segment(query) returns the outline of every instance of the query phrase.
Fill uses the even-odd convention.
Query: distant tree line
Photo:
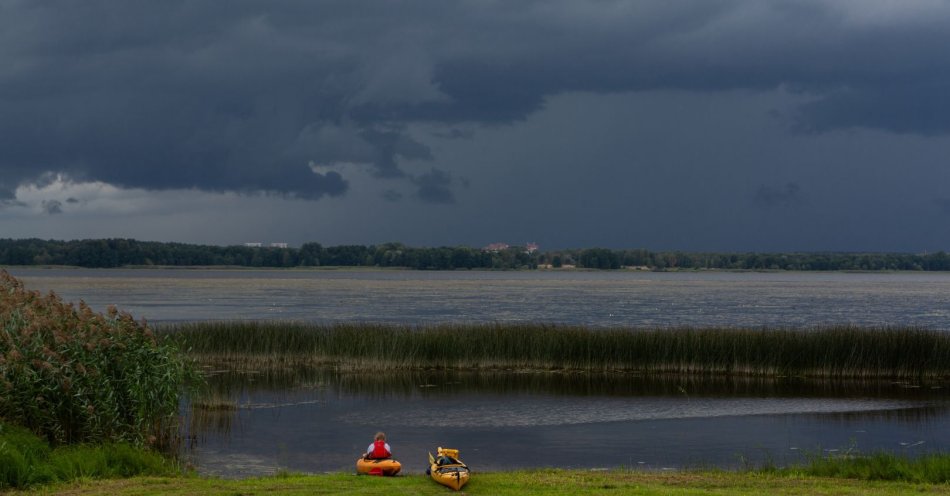
[[[827,271],[840,270],[871,271],[888,270],[927,271],[950,271],[950,255],[942,251],[930,254],[884,253],[809,252],[797,253],[713,253],[691,252],[656,252],[645,250],[614,250],[598,248],[552,251],[539,254],[538,264],[553,266],[574,265],[578,267],[604,269],[615,269],[623,267],[635,267],[654,270],[695,269]]]
[[[387,243],[379,245],[346,245],[325,247],[318,243],[306,243],[299,248],[200,245],[176,243],[148,242],[131,239],[110,239],[65,241],[32,239],[0,239],[0,265],[59,265],[95,268],[110,268],[128,266],[195,266],[292,267],[340,266],[397,267],[440,270],[457,269],[514,269],[537,268],[535,259],[522,248],[514,248],[493,252],[467,247],[414,248],[397,243]]]
[[[355,267],[401,267],[425,270],[480,269],[534,269],[540,267],[573,267],[593,269],[639,268],[653,270],[701,269],[826,271],[831,270],[883,270],[950,271],[950,255],[941,251],[930,254],[880,253],[700,253],[594,248],[532,252],[517,246],[491,251],[469,247],[411,247],[398,243],[328,246],[313,242],[293,248],[202,245],[139,241],[131,239],[110,239],[65,241],[32,239],[0,239],[0,265],[59,265],[98,268],[133,266],[194,266],[291,267],[340,266]]]

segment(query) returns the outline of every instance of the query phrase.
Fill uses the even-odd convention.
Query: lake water
[[[272,473],[280,469],[309,472],[353,470],[355,460],[377,430],[384,430],[406,472],[424,472],[428,453],[438,446],[461,448],[464,461],[477,470],[488,471],[542,466],[584,468],[636,467],[655,470],[708,466],[735,467],[772,461],[779,465],[800,461],[807,455],[884,450],[912,455],[950,448],[950,404],[942,385],[896,384],[828,384],[793,381],[703,381],[695,379],[634,377],[627,375],[608,375],[427,373],[374,376],[332,373],[322,371],[282,380],[252,375],[212,378],[217,388],[237,403],[236,412],[199,412],[191,418],[195,442],[187,452],[203,473],[230,476]]]
[[[658,470],[703,465],[733,466],[770,459],[779,465],[801,459],[803,452],[836,453],[882,449],[909,454],[950,449],[950,384],[810,383],[792,380],[738,381],[608,375],[427,373],[377,376],[301,370],[252,374],[216,373],[209,379],[219,395],[235,402],[237,410],[190,414],[188,455],[203,473],[239,476],[271,473],[281,468],[309,472],[349,470],[377,430],[386,430],[398,458],[410,473],[425,469],[426,453],[440,445],[462,449],[463,459],[477,470],[546,466],[593,468],[627,466]],[[950,331],[950,274],[914,273],[805,273],[493,272],[162,270],[75,270],[18,268],[10,271],[32,289],[53,290],[72,302],[82,299],[99,311],[112,304],[153,322],[216,320],[291,320],[328,323],[356,321],[419,324],[445,322],[547,322],[601,327],[634,326],[807,326],[823,324],[911,325]]]
[[[847,323],[866,325],[913,325],[950,331],[950,273],[781,273],[682,272],[466,271],[443,272],[348,270],[76,270],[16,268],[10,271],[33,289],[54,290],[70,301],[82,299],[99,311],[111,304],[153,322],[217,320],[294,320],[325,323],[363,321],[418,324],[445,322],[543,322],[605,327],[628,326],[804,326]]]

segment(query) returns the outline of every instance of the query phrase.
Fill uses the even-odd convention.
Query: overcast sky
[[[950,2],[939,0],[792,0],[290,1],[84,1],[0,0],[0,238],[72,239],[114,237],[220,244],[317,241],[327,245],[397,241],[416,246],[538,242],[542,248],[591,247],[740,251],[950,251]]]

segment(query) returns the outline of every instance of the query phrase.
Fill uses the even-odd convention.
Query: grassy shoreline
[[[806,329],[766,328],[755,329],[727,328],[590,329],[581,327],[534,324],[444,325],[421,327],[375,324],[322,325],[292,322],[220,322],[166,324],[155,329],[201,362],[248,368],[276,368],[290,366],[325,366],[366,371],[438,369],[584,371],[609,371],[654,374],[781,377],[792,376],[836,379],[885,379],[942,380],[950,377],[950,334],[911,327],[872,328],[849,326],[834,326]]]
[[[688,472],[646,472],[622,470],[598,471],[544,469],[532,471],[477,473],[460,494],[551,496],[584,494],[597,495],[689,495],[708,494],[731,495],[759,495],[763,494],[796,495],[806,494],[849,495],[950,494],[950,485],[908,482],[876,481],[756,472],[741,473],[714,471]],[[295,495],[440,495],[453,493],[422,475],[383,478],[336,473],[316,475],[284,475],[236,480],[190,477],[139,477],[128,479],[101,481],[89,481],[36,488],[29,494],[62,494],[81,495],[104,494],[149,495],[158,494],[261,495],[273,493]]]
[[[819,455],[809,456],[802,462],[779,468],[769,463],[735,470],[712,469],[646,470],[621,466],[608,469],[570,469],[544,468],[491,472],[476,472],[476,477],[465,489],[464,494],[521,495],[614,494],[882,494],[950,494],[950,455],[939,453],[922,454],[912,457],[884,452],[865,454],[856,453],[846,456]],[[307,474],[280,472],[270,476],[228,479],[198,475],[174,459],[144,448],[112,444],[50,447],[40,438],[23,428],[0,425],[0,492],[42,494],[265,494],[277,491],[283,494],[445,494],[445,490],[421,474],[408,474],[393,478],[378,478],[342,472]]]

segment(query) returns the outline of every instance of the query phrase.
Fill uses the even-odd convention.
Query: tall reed
[[[588,329],[579,327],[532,324],[448,325],[418,327],[370,324],[321,325],[287,322],[204,322],[162,326],[159,331],[202,360],[230,362],[237,366],[260,367],[302,364],[325,364],[368,370],[439,368],[527,369],[778,376],[787,375],[834,378],[877,378],[910,379],[950,377],[950,334],[911,327],[862,328],[848,325],[806,329],[766,328],[755,329],[723,328]]]
[[[65,303],[53,293],[46,295],[26,290],[20,282],[4,271],[0,271],[0,418],[29,428],[54,444],[85,442],[121,441],[136,444],[161,444],[171,439],[177,428],[177,411],[182,388],[194,374],[187,358],[169,341],[158,341],[145,323],[136,323],[130,315],[111,308],[106,315],[95,313],[81,301],[78,306]]]

